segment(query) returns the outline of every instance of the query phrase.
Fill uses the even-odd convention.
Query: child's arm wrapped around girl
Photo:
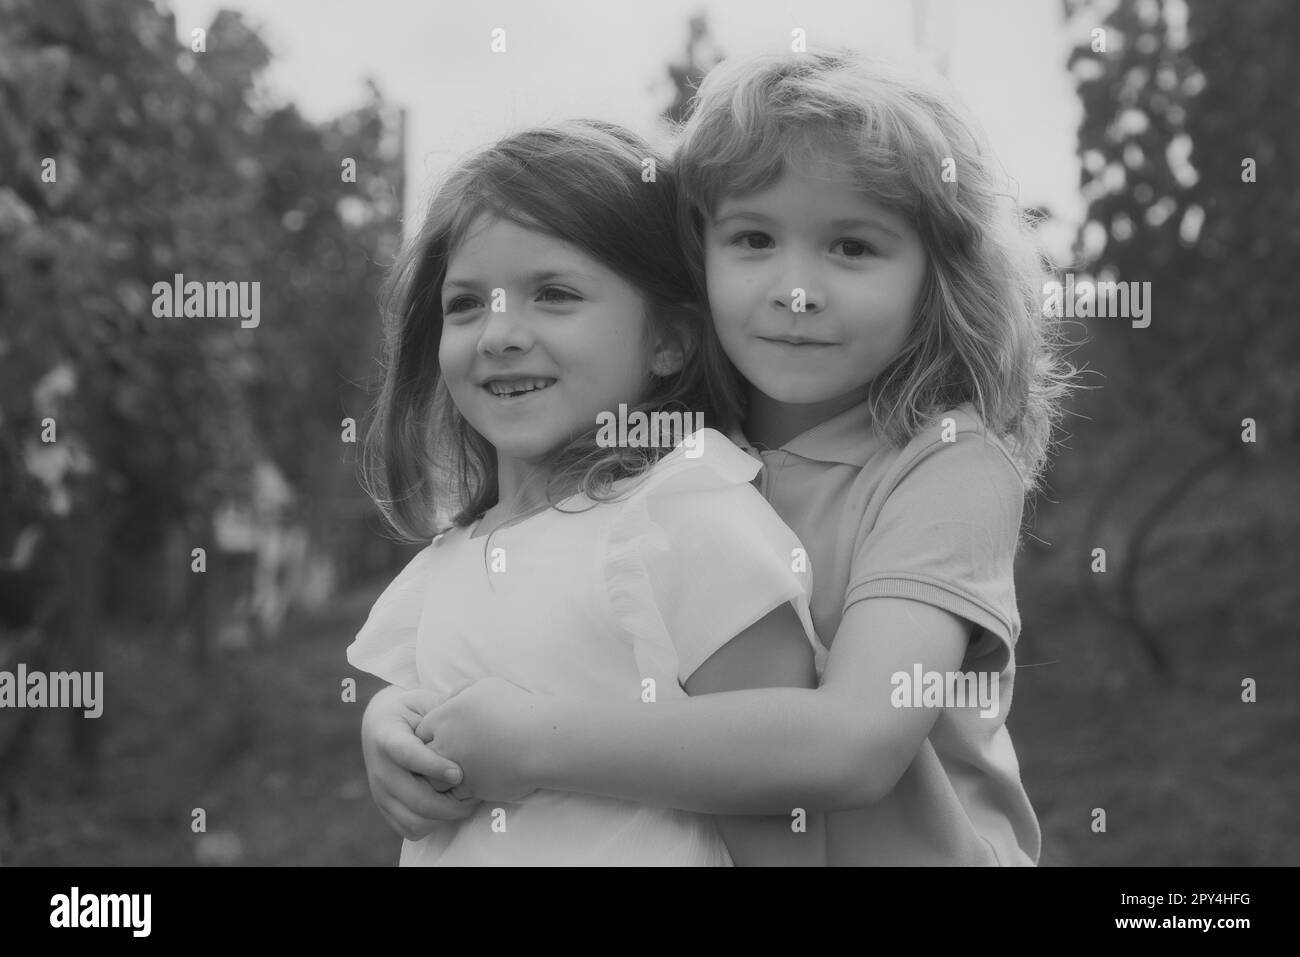
[[[957,443],[934,443],[895,484],[870,531],[859,536],[843,615],[818,688],[735,684],[736,690],[661,703],[654,709],[526,695],[503,685],[472,686],[427,715],[417,730],[423,737],[436,732],[440,753],[461,765],[476,796],[493,800],[495,787],[552,787],[603,794],[713,814],[789,814],[794,807],[823,812],[859,808],[879,801],[892,791],[922,749],[944,708],[898,706],[895,676],[1006,669],[1015,633],[990,610],[1007,604],[996,599],[1010,579],[1024,496],[1019,476],[1003,454],[974,434],[963,433]],[[1003,721],[1005,708],[990,720],[990,727]]]
[[[808,609],[811,579],[800,542],[749,483],[760,466],[717,432],[705,429],[698,462],[680,450],[641,479],[634,490],[612,506],[601,566],[602,615],[611,641],[625,641],[635,665],[625,689],[611,688],[611,698],[651,712],[687,695],[707,695],[741,688],[777,686],[816,687],[819,646]],[[376,802],[404,836],[425,834],[440,820],[457,820],[483,793],[508,804],[526,799],[540,785],[525,781],[518,772],[529,765],[530,737],[499,731],[494,721],[447,722],[410,730],[421,711],[446,719],[430,695],[387,689],[374,700],[362,731]],[[824,824],[820,816],[805,806],[793,805],[772,815],[721,816],[717,823],[735,862],[746,865],[825,864]],[[402,598],[401,579],[392,586],[391,610],[407,607],[407,614],[380,613],[383,599],[349,655],[356,664],[384,677],[409,683],[414,677],[401,636],[418,616],[413,603]],[[535,695],[501,678],[485,678],[473,684],[469,698],[450,697],[461,706],[493,692],[523,704],[513,717],[529,723]],[[450,755],[493,752],[463,788],[452,789]],[[411,759],[422,738],[437,750],[439,765],[424,761],[430,781],[420,779]],[[634,780],[646,769],[633,760],[628,769]],[[627,792],[645,789],[632,779]],[[578,790],[558,785],[547,790]],[[375,669],[381,657],[390,664]]]
[[[423,716],[442,700],[419,686],[415,660],[415,646],[431,545],[413,558],[381,595],[348,651],[348,662],[391,683],[369,702],[362,720],[362,747],[372,798],[383,816],[398,833],[409,840],[417,840],[432,832],[439,822],[462,820],[475,812],[478,800],[460,800],[447,792],[462,779],[460,767],[423,744],[414,732]]]

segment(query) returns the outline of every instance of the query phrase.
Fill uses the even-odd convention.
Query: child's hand
[[[409,840],[417,840],[430,834],[440,822],[459,820],[472,815],[478,802],[439,792],[452,788],[461,778],[459,767],[426,745],[415,733],[419,720],[437,703],[438,697],[426,691],[406,691],[391,687],[378,693],[367,708],[362,720],[362,747],[372,798],[381,813],[398,833]]]
[[[459,763],[465,774],[465,783],[452,793],[489,801],[511,802],[520,800],[536,788],[531,783],[527,761],[533,750],[529,745],[529,734],[536,725],[541,698],[503,679],[490,677],[468,685],[428,713],[416,726],[416,733],[422,740],[435,744],[441,756]]]

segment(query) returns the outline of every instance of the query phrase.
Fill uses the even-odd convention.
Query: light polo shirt
[[[760,491],[803,542],[811,565],[813,588],[811,612],[818,637],[833,649],[843,614],[853,603],[878,597],[906,598],[947,610],[973,624],[972,638],[961,670],[997,673],[997,714],[982,717],[980,707],[945,707],[913,762],[887,797],[871,806],[828,816],[829,864],[1034,865],[1040,852],[1040,829],[1020,779],[1018,761],[1005,725],[1014,683],[1014,650],[1020,627],[1012,578],[1025,495],[1021,475],[1001,442],[987,434],[969,404],[950,411],[898,450],[874,430],[867,406],[862,403],[771,450],[753,447],[740,433],[732,438],[764,463]]]

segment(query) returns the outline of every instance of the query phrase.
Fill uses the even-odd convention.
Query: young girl
[[[819,688],[753,690],[638,708],[528,693],[496,680],[475,685],[426,714],[416,733],[464,769],[465,783],[450,793],[494,798],[535,787],[557,787],[718,814],[827,812],[828,861],[833,864],[1034,864],[1041,840],[1005,724],[1011,701],[1019,623],[1011,575],[1025,499],[1041,474],[1055,417],[1070,376],[1038,305],[1042,265],[981,137],[947,88],[854,53],[819,53],[726,62],[705,79],[678,151],[689,253],[704,272],[717,336],[747,385],[744,431],[764,464],[762,492],[805,543],[814,573],[812,620],[831,648]],[[372,781],[397,778],[397,724],[389,715],[386,735],[370,735]],[[433,817],[426,791],[407,824],[425,828]]]
[[[414,542],[433,539],[434,515],[453,514],[452,526],[415,557],[377,602],[347,655],[352,665],[439,700],[476,678],[500,678],[530,692],[608,704],[668,701],[693,694],[769,681],[814,686],[816,641],[807,609],[807,579],[790,568],[800,543],[749,483],[760,466],[714,429],[628,432],[621,444],[597,428],[607,414],[682,424],[680,408],[711,413],[709,361],[692,318],[692,282],[675,233],[675,181],[661,159],[631,133],[604,124],[581,123],[511,136],[458,167],[435,197],[423,228],[394,272],[388,367],[366,451],[375,465],[376,497],[393,527]],[[731,859],[711,818],[627,801],[546,789],[488,804],[456,803],[441,825],[403,845],[401,864],[728,864]],[[784,822],[720,821],[726,840],[743,860],[822,850],[809,840],[792,849]]]

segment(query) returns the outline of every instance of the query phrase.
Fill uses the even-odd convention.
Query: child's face
[[[911,324],[925,274],[926,258],[920,238],[907,221],[862,194],[832,180],[827,170],[788,170],[774,186],[748,196],[725,198],[706,225],[704,239],[708,294],[718,337],[731,360],[753,387],[778,402],[799,405],[826,403],[838,410],[866,397],[867,386],[901,350]],[[795,289],[804,290],[806,312],[793,311]]]
[[[607,267],[566,242],[486,214],[475,221],[449,261],[441,296],[444,319],[439,354],[441,373],[462,416],[496,448],[501,467],[509,459],[535,464],[594,426],[601,411],[617,412],[619,403],[635,403],[648,384],[651,352],[645,304],[639,291]],[[524,390],[513,396],[497,394],[505,388]]]

